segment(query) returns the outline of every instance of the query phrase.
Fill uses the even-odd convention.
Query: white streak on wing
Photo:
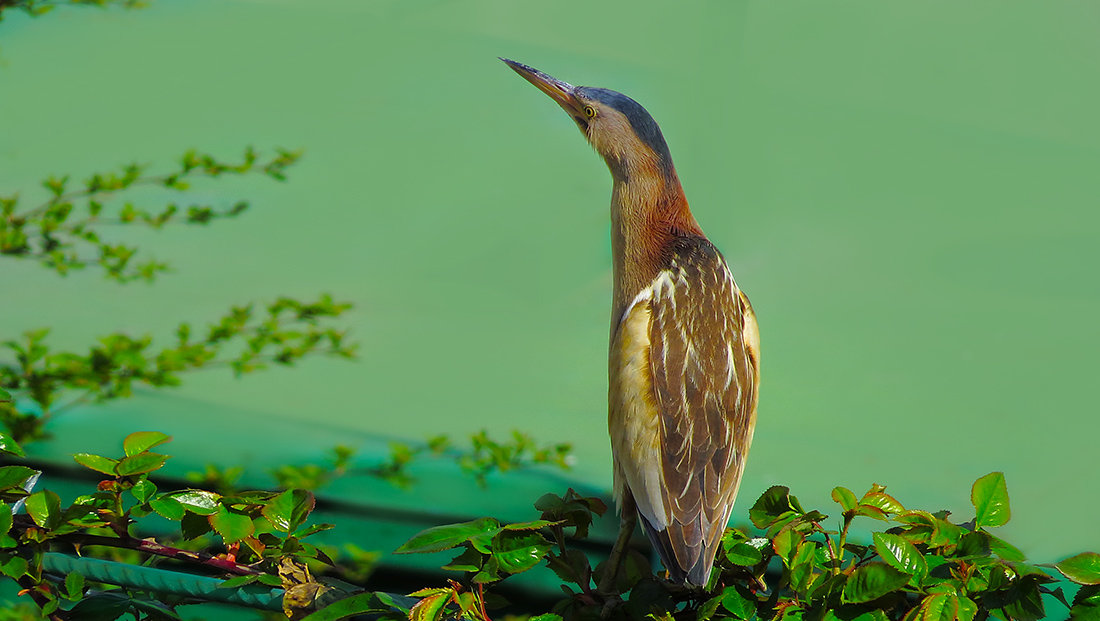
[[[725,389],[729,388],[733,380],[735,372],[735,362],[731,344],[727,341],[726,345],[727,351],[727,377],[725,383]]]

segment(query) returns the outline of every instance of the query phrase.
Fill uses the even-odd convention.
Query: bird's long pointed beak
[[[517,73],[549,96],[556,102],[568,113],[575,118],[583,119],[583,106],[576,96],[577,87],[552,77],[527,65],[505,58],[499,58]]]

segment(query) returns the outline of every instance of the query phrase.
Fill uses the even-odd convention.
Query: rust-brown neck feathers
[[[612,332],[618,323],[626,307],[643,288],[647,287],[668,264],[671,244],[678,236],[704,236],[691,212],[680,183],[670,163],[666,170],[652,158],[644,157],[633,161],[607,162],[614,178],[611,205],[613,277]]]

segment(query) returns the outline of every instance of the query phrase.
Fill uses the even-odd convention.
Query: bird
[[[612,298],[609,355],[608,423],[613,464],[613,493],[623,521],[611,558],[614,573],[638,518],[673,583],[694,587],[706,586],[738,490],[755,427],[760,377],[759,331],[753,307],[736,282],[721,252],[707,239],[690,209],[659,125],[642,105],[624,94],[604,88],[574,86],[521,63],[501,57],[508,66],[555,101],[570,116],[609,169],[613,181],[611,199]]]

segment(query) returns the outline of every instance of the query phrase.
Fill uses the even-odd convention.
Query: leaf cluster
[[[45,614],[54,614],[65,601],[82,602],[86,589],[82,577],[69,578],[59,585],[43,574],[42,553],[59,545],[124,548],[141,553],[146,559],[169,559],[204,566],[218,573],[237,574],[225,584],[230,588],[254,582],[287,589],[304,583],[317,584],[305,567],[306,563],[334,564],[331,558],[304,538],[332,527],[328,524],[306,524],[316,502],[310,491],[295,489],[281,491],[249,490],[227,495],[201,489],[162,490],[148,477],[164,465],[169,456],[153,451],[171,439],[161,432],[138,432],[125,437],[122,455],[116,458],[84,453],[74,455],[75,462],[104,476],[93,493],[81,495],[66,507],[52,490],[30,491],[38,472],[20,465],[0,466],[0,495],[6,503],[23,503],[27,515],[13,516],[11,510],[0,511],[0,571],[32,592]],[[196,552],[139,537],[136,530],[140,519],[153,514],[178,525],[181,541],[212,537],[222,549],[221,553]],[[6,451],[17,455],[21,450],[11,438],[0,433]]]
[[[225,162],[210,155],[188,150],[180,157],[175,168],[161,174],[150,174],[146,165],[132,163],[108,173],[95,173],[78,183],[65,176],[47,178],[41,183],[49,198],[27,207],[18,194],[0,196],[0,255],[33,260],[62,275],[92,266],[102,269],[107,277],[119,282],[152,281],[170,265],[154,259],[138,259],[139,248],[132,244],[110,241],[104,230],[112,226],[160,228],[172,224],[206,225],[216,220],[237,217],[249,208],[247,200],[223,207],[207,204],[180,205],[173,201],[152,209],[140,206],[129,200],[115,200],[119,194],[144,186],[175,192],[187,190],[195,178],[214,178],[230,175],[261,174],[280,181],[285,179],[285,170],[300,159],[301,153],[278,149],[273,157],[263,158],[249,147],[238,162]]]
[[[521,549],[519,571],[526,571],[541,559],[562,579],[565,596],[542,620],[603,618],[714,621],[794,620],[833,621],[968,621],[996,618],[1005,621],[1036,621],[1047,616],[1045,596],[1064,605],[1074,620],[1094,619],[1100,608],[1100,555],[1087,551],[1052,565],[1032,565],[1016,547],[988,531],[1009,521],[1010,508],[1003,474],[994,472],[977,480],[972,488],[973,520],[956,524],[948,512],[908,509],[878,484],[859,497],[844,487],[835,488],[832,495],[842,511],[840,530],[828,530],[824,513],[804,509],[787,487],[773,486],[760,497],[748,514],[762,535],[756,537],[734,528],[726,531],[708,587],[695,591],[669,583],[651,572],[646,558],[628,554],[612,590],[593,588],[592,577],[608,568],[591,569],[588,558],[573,543],[585,536],[588,522],[604,508],[598,500],[578,498],[572,491],[564,497],[546,495],[535,504],[542,512],[541,521],[512,526],[521,532],[534,528],[509,547],[497,542],[508,527],[488,518],[425,530],[400,548],[398,552],[427,552],[458,548],[463,551],[443,569],[466,571],[466,579],[410,594],[422,598],[410,618],[437,620],[447,618],[484,619],[491,595],[481,589],[509,576],[504,560],[513,548]],[[848,540],[850,526],[858,517],[883,525],[869,540],[857,543]],[[1058,583],[1058,574],[1081,587],[1071,604]],[[562,535],[568,526],[576,530],[568,540]]]
[[[0,403],[0,422],[17,441],[24,442],[43,437],[45,424],[51,416],[80,403],[99,403],[130,396],[136,383],[158,388],[179,385],[181,372],[224,365],[240,375],[263,369],[269,364],[292,365],[306,356],[319,354],[350,358],[354,356],[355,345],[347,343],[344,331],[327,325],[325,321],[342,315],[351,305],[335,302],[327,294],[312,302],[305,302],[283,297],[261,307],[253,305],[237,306],[197,335],[190,323],[180,323],[176,330],[176,343],[156,349],[150,336],[135,338],[123,333],[114,333],[101,338],[85,353],[52,350],[47,342],[48,330],[26,332],[21,340],[8,340],[0,343],[0,351],[6,350],[11,356],[10,362],[0,362],[0,386],[18,397],[14,402]]]

